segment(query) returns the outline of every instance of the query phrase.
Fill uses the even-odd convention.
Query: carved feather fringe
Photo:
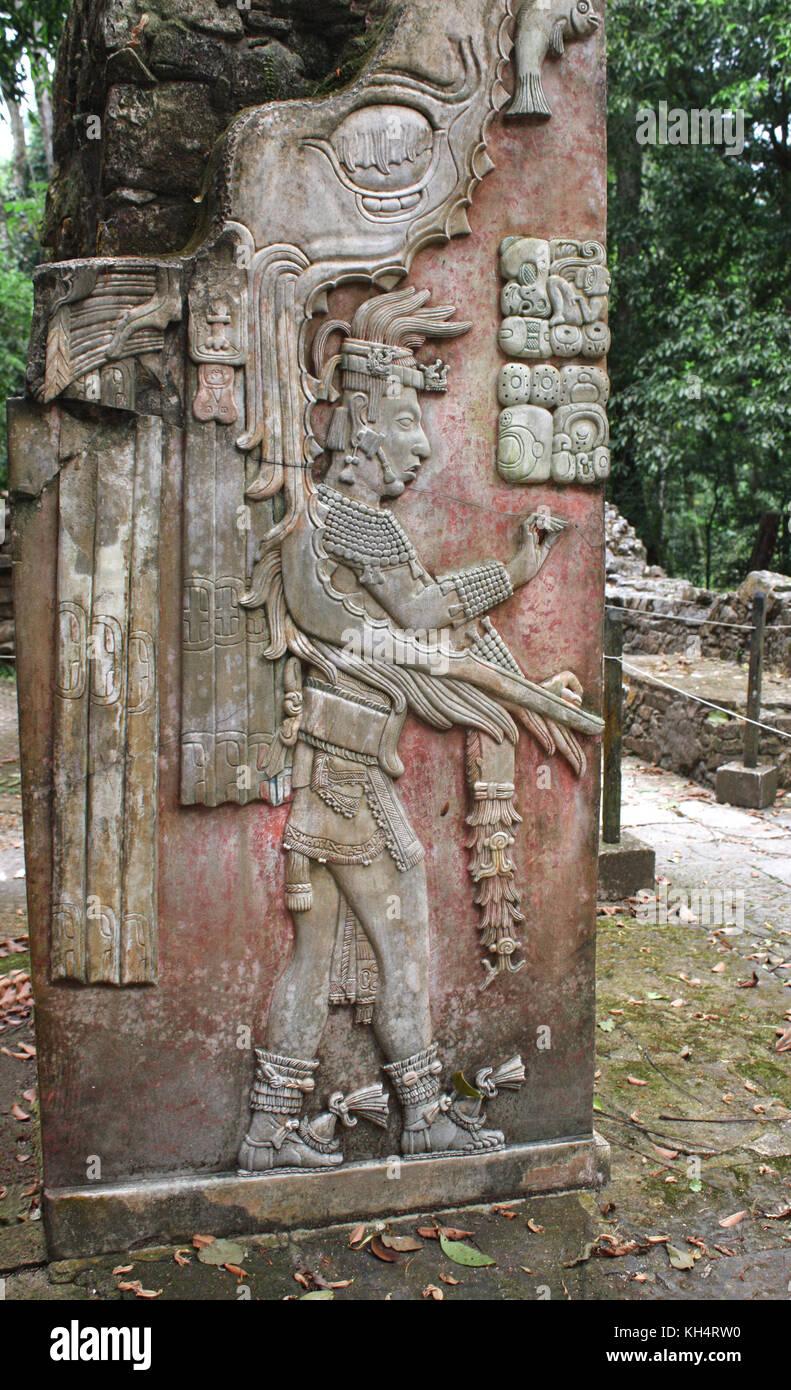
[[[43,398],[45,402],[53,399],[68,386],[72,378],[69,336],[69,310],[66,305],[56,311],[49,326],[46,351],[45,384]]]
[[[339,1092],[330,1097],[329,1110],[341,1119],[344,1125],[352,1128],[358,1121],[351,1112],[383,1128],[387,1127],[389,1116],[389,1097],[380,1082],[369,1086],[362,1087],[346,1096]]]
[[[517,1054],[507,1060],[494,1070],[490,1078],[491,1084],[497,1089],[518,1089],[524,1083],[526,1075],[525,1068],[520,1055]]]

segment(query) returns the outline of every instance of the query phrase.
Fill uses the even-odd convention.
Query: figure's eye
[[[405,416],[399,418],[397,422],[400,428],[407,430],[412,428],[415,422],[412,417]]]

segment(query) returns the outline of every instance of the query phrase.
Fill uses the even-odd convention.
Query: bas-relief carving
[[[156,980],[157,890],[158,708],[156,670],[158,627],[158,544],[161,477],[162,423],[156,416],[106,424],[101,437],[86,423],[64,415],[60,431],[57,662],[54,720],[52,978],[122,985]]]
[[[440,731],[460,724],[468,730],[470,866],[486,957],[483,987],[522,968],[519,931],[524,920],[511,850],[520,820],[515,793],[516,749],[520,728],[580,773],[586,764],[579,735],[598,733],[600,721],[582,710],[580,684],[569,671],[540,686],[529,681],[487,615],[539,573],[565,528],[563,520],[535,514],[523,524],[508,563],[492,558],[437,578],[428,570],[391,507],[414,480],[431,451],[422,416],[422,398],[449,388],[447,368],[415,355],[425,340],[462,335],[471,325],[456,321],[451,306],[431,306],[429,292],[406,288],[366,298],[349,321],[326,320],[312,341],[315,394],[332,405],[319,471],[280,469],[275,482],[286,495],[284,515],[262,541],[242,608],[266,613],[270,660],[289,656],[294,687],[288,734],[294,748],[291,810],[285,831],[286,901],[294,920],[296,951],[275,989],[251,1098],[251,1122],[238,1158],[243,1172],[334,1166],[342,1157],[301,1120],[330,1007],[350,1003],[359,1022],[371,1024],[384,1057],[384,1070],[402,1110],[402,1151],[407,1155],[477,1152],[504,1146],[503,1132],[488,1127],[484,1103],[495,1091],[454,1098],[442,1090],[443,1065],[432,1032],[428,983],[430,906],[421,845],[395,787],[404,770],[397,746],[408,711]]]
[[[395,288],[421,246],[469,231],[465,211],[478,181],[493,167],[486,149],[488,125],[509,98],[503,83],[515,5],[417,0],[400,13],[382,49],[353,88],[329,101],[284,103],[244,114],[220,147],[201,251],[164,269],[131,262],[78,266],[50,313],[42,400],[64,393],[132,410],[141,366],[163,352],[164,330],[188,301],[184,484],[184,630],[182,680],[182,801],[187,804],[293,799],[285,834],[285,903],[293,918],[297,949],[274,991],[264,1047],[257,1048],[249,1127],[238,1158],[242,1171],[333,1167],[342,1159],[335,1123],[384,1122],[388,1101],[378,1082],[349,1095],[333,1092],[320,1115],[307,1115],[328,1008],[343,1003],[375,1031],[390,1088],[401,1105],[404,1155],[474,1153],[504,1146],[505,1135],[487,1124],[485,1104],[525,1079],[519,1056],[445,1092],[429,1001],[429,913],[422,848],[396,791],[399,737],[408,711],[435,729],[466,727],[470,867],[486,958],[483,988],[520,970],[521,904],[510,850],[518,828],[514,760],[520,731],[583,772],[583,738],[599,734],[602,722],[582,708],[582,687],[570,671],[540,685],[528,680],[487,614],[537,575],[565,528],[563,520],[534,514],[522,525],[508,563],[493,558],[438,578],[426,568],[389,505],[411,484],[431,448],[422,423],[421,397],[448,389],[447,367],[414,355],[425,341],[464,333],[451,308],[427,304],[429,293]],[[88,430],[84,468],[61,468],[62,508],[73,507],[74,525],[62,526],[63,623],[56,801],[55,974],[123,982],[154,977],[155,902],[141,903],[138,890],[157,876],[141,855],[156,848],[156,697],[146,686],[156,656],[154,551],[139,605],[129,578],[144,514],[137,470],[156,461],[156,427],[138,421],[105,470]],[[582,326],[593,344],[600,284],[584,280],[586,250],[554,242],[535,259],[548,296],[524,294],[516,317],[553,329]],[[533,21],[545,5],[520,8],[516,50],[517,92],[511,111],[538,114]],[[348,323],[324,322],[308,351],[310,318],[327,310],[327,290],[355,279],[379,287]],[[542,412],[556,385],[546,373],[531,379],[531,399],[514,405]],[[106,555],[87,519],[111,509],[116,543]],[[554,41],[581,31],[580,5],[553,18]],[[311,407],[321,398],[333,405],[327,438],[315,439]],[[92,886],[103,910],[92,926],[80,914]],[[120,806],[149,812],[145,837],[138,819],[121,821]],[[78,306],[101,327],[93,350]],[[157,506],[159,477],[154,466],[149,505]],[[85,784],[87,806],[65,793]],[[109,472],[127,480],[113,499]],[[95,670],[83,653],[96,635]]]
[[[532,115],[548,119],[552,115],[543,90],[541,74],[543,64],[547,56],[562,57],[565,51],[565,43],[591,37],[601,23],[590,0],[525,0],[518,13],[515,38],[516,83],[513,100],[505,112],[506,116]]]
[[[552,356],[597,359],[606,355],[610,344],[610,334],[606,322],[610,275],[605,264],[605,250],[598,242],[557,239],[550,241],[527,237],[509,237],[500,245],[500,271],[506,282],[501,297],[503,317],[499,335],[500,348],[510,357],[532,359]]]
[[[507,362],[498,373],[497,394],[503,409],[499,417],[497,463],[500,476],[509,483],[528,484],[548,482],[592,484],[605,480],[610,470],[609,431],[605,408],[609,395],[609,381],[603,368],[579,363],[557,366],[548,362],[519,362]],[[504,317],[498,339],[504,353],[520,359],[547,356],[595,358],[603,356],[609,345],[609,331],[604,320],[610,280],[603,247],[599,243],[512,236],[500,246],[500,269],[506,281],[501,302]]]

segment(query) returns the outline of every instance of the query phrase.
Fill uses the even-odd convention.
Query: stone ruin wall
[[[606,600],[610,614],[614,608],[622,610],[625,652],[680,654],[693,659],[703,657],[738,663],[748,661],[750,633],[712,623],[750,625],[753,593],[761,587],[768,593],[764,667],[791,674],[791,578],[769,572],[752,572],[737,591],[721,593],[697,587],[685,580],[668,577],[659,566],[648,566],[645,547],[629,524],[613,504],[605,504],[606,559]]]
[[[623,615],[625,657],[664,653],[693,661],[705,658],[744,665],[748,662],[750,634],[734,628],[702,625],[704,618],[723,623],[750,624],[753,593],[760,587],[768,592],[765,670],[788,676],[791,671],[791,578],[767,572],[755,572],[733,593],[716,593],[665,575],[658,566],[648,566],[644,544],[615,506],[606,503],[606,599],[610,615],[617,608]],[[651,762],[713,788],[717,766],[742,757],[743,724],[725,718],[695,700],[661,687],[649,678],[630,671],[624,674],[624,743],[627,750]],[[780,768],[780,786],[791,787],[791,743],[775,734],[761,732],[760,756],[775,761]],[[762,720],[791,734],[791,697],[778,699],[775,686],[765,692]],[[726,694],[714,701],[737,711],[744,706]]]
[[[56,175],[50,193],[42,239],[54,259],[98,255],[180,252],[196,229],[197,205],[209,155],[217,139],[240,110],[275,99],[309,97],[342,87],[355,76],[377,41],[392,0],[73,0],[58,64],[54,94]]]

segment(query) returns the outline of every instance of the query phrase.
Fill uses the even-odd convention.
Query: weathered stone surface
[[[363,8],[353,0],[317,0],[313,3],[265,4],[245,8],[212,0],[75,0],[70,7],[54,91],[56,176],[50,191],[44,238],[56,257],[92,254],[99,250],[122,254],[179,251],[194,229],[204,166],[194,158],[196,132],[211,143],[239,110],[255,102],[306,95],[320,81],[336,85],[351,80],[367,58],[392,0],[369,0]],[[167,113],[173,183],[164,180],[155,103],[137,108],[139,123],[119,140],[112,131],[117,114],[112,97],[113,88],[127,87],[155,93],[163,84],[170,87],[163,108]],[[122,215],[113,210],[112,195],[118,183],[155,189],[157,197],[149,218]],[[194,90],[195,83],[204,88],[203,98]]]
[[[43,402],[58,399],[62,430],[58,472],[33,505],[21,496],[16,553],[23,606],[35,621],[35,639],[19,646],[22,686],[36,688],[36,704],[22,709],[30,888],[49,1211],[94,1177],[76,1204],[96,1222],[119,1182],[135,1207],[156,1192],[185,1229],[202,1220],[177,1194],[238,1163],[245,1178],[209,1178],[241,1227],[261,1225],[264,1208],[284,1225],[320,1194],[344,1213],[394,1199],[381,1183],[391,1154],[405,1152],[398,1200],[413,1208],[453,1186],[483,1197],[517,1180],[532,1188],[592,1180],[593,923],[596,890],[597,738],[603,560],[601,489],[567,487],[559,515],[552,482],[545,480],[520,519],[492,461],[494,386],[501,360],[493,295],[498,243],[523,220],[524,187],[539,231],[572,223],[571,247],[600,244],[604,215],[604,113],[600,49],[580,43],[562,67],[565,100],[533,139],[517,141],[498,113],[508,99],[511,1],[406,5],[357,86],[325,101],[270,104],[247,111],[226,133],[210,167],[200,239],[172,261],[123,258],[55,266],[40,275],[29,389]],[[111,93],[105,184],[123,195],[114,204],[144,218],[164,197],[183,202],[212,134],[211,83],[120,84]],[[185,91],[195,106],[179,166],[167,163]],[[122,47],[138,47],[148,62],[164,27],[137,21]],[[253,52],[254,83],[282,56],[277,37]],[[37,545],[57,540],[57,570],[32,564]],[[448,363],[419,355],[425,340],[448,339]],[[58,1249],[84,1238],[66,1220]],[[434,243],[468,236],[462,256]],[[50,606],[62,601],[57,637]]]
[[[625,656],[624,745],[648,761],[693,778],[712,788],[721,763],[741,759],[745,724],[737,716],[746,709],[747,666],[699,658],[690,663],[682,659],[630,652]],[[777,674],[764,677],[761,721],[768,726],[760,731],[761,757],[772,761],[778,768],[779,786],[791,787],[791,694],[787,680]]]
[[[178,84],[166,83],[152,89],[121,85],[110,88],[107,105],[107,132],[104,151],[104,176],[106,188],[138,186],[173,197],[191,193],[200,182],[213,146],[226,124],[226,118],[213,107],[209,87],[202,83],[187,82]],[[179,142],[178,158],[174,158],[172,130],[181,123],[187,123]]]
[[[620,840],[616,845],[600,840],[598,868],[598,885],[599,897],[604,901],[621,901],[631,896],[641,889],[654,887],[655,853],[651,847],[627,831],[622,831]]]
[[[717,770],[715,791],[718,802],[756,809],[763,809],[774,804],[778,786],[778,768],[772,764],[764,763],[754,768],[748,768],[739,763],[730,763],[722,766]]]
[[[327,1175],[272,1174],[262,1177],[209,1177],[48,1192],[43,1203],[50,1253],[89,1254],[123,1249],[155,1240],[165,1242],[188,1238],[198,1230],[209,1230],[217,1236],[236,1236],[252,1231],[278,1232],[300,1225],[307,1228],[345,1220],[364,1212],[367,1219],[441,1206],[451,1192],[455,1202],[484,1201],[601,1185],[609,1171],[609,1145],[596,1136],[573,1140],[515,1147],[503,1153],[482,1156],[472,1165],[461,1157],[445,1159],[441,1164],[428,1160],[391,1158],[380,1163],[352,1164]]]

